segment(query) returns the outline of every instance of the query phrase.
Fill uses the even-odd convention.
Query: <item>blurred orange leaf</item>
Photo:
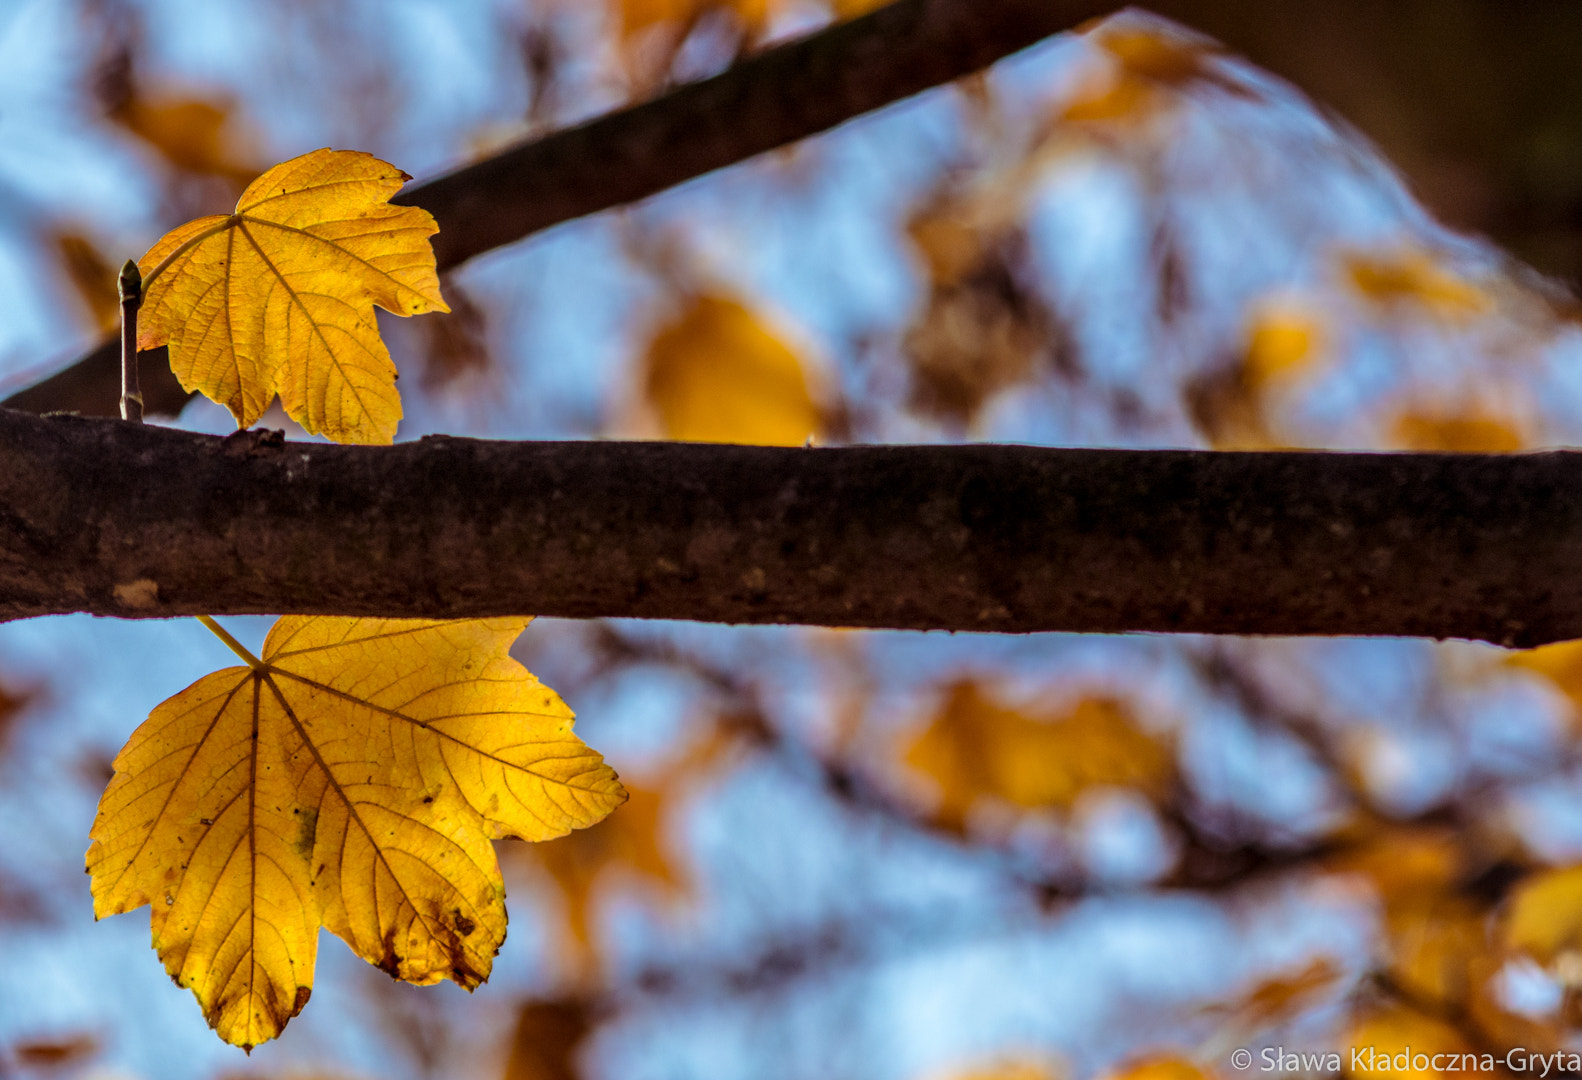
[[[927,303],[908,328],[902,343],[911,374],[910,405],[955,425],[969,424],[993,395],[1033,377],[1040,367],[1069,376],[1076,372],[1075,349],[1062,323],[1030,283],[1028,238],[1016,219],[1024,203],[1017,182],[1002,182],[980,189],[956,190],[948,186],[923,202],[906,223],[907,233],[929,276]]]
[[[1304,308],[1290,302],[1269,302],[1256,308],[1247,327],[1243,361],[1248,382],[1256,389],[1261,389],[1278,380],[1286,379],[1308,368],[1318,356],[1323,340],[1323,329],[1315,316]]]
[[[1478,989],[1474,971],[1475,961],[1489,950],[1486,912],[1478,905],[1454,895],[1411,903],[1396,903],[1387,911],[1385,927],[1389,970],[1396,982],[1420,1000],[1465,1006]]]
[[[109,117],[146,142],[175,167],[198,174],[221,176],[240,186],[252,180],[259,171],[232,155],[227,134],[232,107],[197,98],[177,97],[148,99],[131,91],[108,110]]]
[[[1466,453],[1509,453],[1521,450],[1527,441],[1509,420],[1475,412],[1459,415],[1436,414],[1407,411],[1398,416],[1394,424],[1392,443],[1404,449],[1416,451],[1442,451]]]
[[[458,385],[468,379],[487,374],[493,366],[487,342],[487,322],[484,309],[463,289],[447,281],[445,287],[451,310],[424,321],[427,343],[422,381],[426,389],[439,390]]]
[[[1106,1080],[1206,1080],[1206,1075],[1200,1067],[1187,1059],[1175,1056],[1157,1056],[1143,1059],[1125,1066],[1109,1075]]]
[[[1328,867],[1335,872],[1360,874],[1370,879],[1388,910],[1393,906],[1417,904],[1424,898],[1442,895],[1456,882],[1462,872],[1463,854],[1454,832],[1447,829],[1424,827],[1413,828],[1382,825],[1374,821],[1363,821],[1335,839],[1350,844],[1343,852],[1329,861]]]
[[[1009,1058],[985,1065],[947,1073],[949,1080],[1057,1080],[1059,1073],[1046,1063],[1018,1058]]]
[[[619,0],[622,39],[629,41],[650,27],[667,23],[676,24],[683,30],[710,12],[728,12],[738,18],[750,37],[756,37],[764,28],[776,5],[776,0]]]
[[[17,1060],[25,1067],[54,1069],[81,1063],[99,1053],[101,1048],[99,1040],[90,1034],[79,1034],[66,1039],[32,1040],[17,1044],[14,1049]]]
[[[832,10],[838,20],[845,20],[854,18],[884,6],[890,0],[832,0]]]
[[[68,278],[88,312],[96,329],[107,331],[117,326],[120,312],[116,271],[87,236],[72,230],[64,230],[55,234],[56,247]]]
[[[1417,1078],[1427,1080],[1459,1075],[1470,1070],[1454,1066],[1454,1056],[1472,1053],[1471,1048],[1459,1033],[1448,1025],[1405,1007],[1398,1007],[1379,1012],[1362,1020],[1353,1027],[1345,1042],[1353,1051],[1342,1054],[1341,1059],[1348,1075],[1360,1078]]]
[[[587,1008],[577,1000],[528,1002],[520,1009],[503,1080],[578,1080],[579,1073],[574,1055],[592,1027]]]
[[[1270,396],[1312,365],[1322,351],[1323,329],[1315,316],[1297,303],[1273,301],[1257,306],[1250,315],[1239,355],[1227,366],[1206,373],[1189,382],[1184,393],[1194,422],[1216,449],[1275,449],[1284,443],[1276,435],[1270,415]]]
[[[1327,957],[1318,957],[1299,971],[1263,980],[1242,996],[1225,1004],[1214,1006],[1209,1012],[1223,1015],[1227,1024],[1250,1031],[1260,1030],[1281,1024],[1304,1011],[1336,983],[1343,973],[1335,961]]]
[[[1341,263],[1344,278],[1356,293],[1383,311],[1394,313],[1409,309],[1419,310],[1453,322],[1463,322],[1492,309],[1492,301],[1486,293],[1464,279],[1441,268],[1429,254],[1420,250],[1406,249],[1387,253],[1353,251],[1342,254]]]
[[[1086,80],[1059,113],[1061,119],[1073,122],[1134,122],[1144,120],[1175,100],[1175,94],[1196,84],[1212,85],[1240,95],[1245,92],[1220,71],[1216,61],[1223,53],[1215,43],[1161,30],[1119,26],[1106,21],[1087,35],[1112,62],[1109,69]]]
[[[578,948],[585,951],[591,944],[590,930],[593,895],[598,882],[607,872],[624,869],[660,885],[665,891],[673,893],[681,890],[681,879],[673,866],[663,836],[665,798],[661,791],[637,786],[628,781],[625,786],[628,799],[620,814],[611,816],[596,828],[579,831],[530,849],[529,854],[553,879],[564,897],[567,930]]]
[[[1572,703],[1574,710],[1582,710],[1582,639],[1555,643],[1528,650],[1515,652],[1506,658],[1506,663],[1514,667],[1526,669],[1547,677]]]
[[[169,343],[172,369],[187,390],[198,390],[227,407],[243,429],[257,421],[278,391],[287,414],[308,430],[341,442],[392,442],[401,413],[395,369],[373,319],[375,305],[400,315],[449,310],[441,297],[429,237],[438,230],[431,215],[416,207],[391,207],[386,201],[410,177],[368,154],[320,149],[275,166],[246,188],[233,215],[199,218],[165,235],[139,262],[145,285],[138,344],[143,350]]]
[[[1504,939],[1511,948],[1526,953],[1542,964],[1550,964],[1561,955],[1582,953],[1582,865],[1540,872],[1521,882],[1512,895],[1503,925]]]
[[[987,223],[975,220],[972,207],[964,207],[951,200],[935,200],[923,206],[907,223],[907,235],[923,260],[935,285],[946,286],[955,284],[981,264],[996,222]]]
[[[743,304],[716,296],[694,296],[681,314],[658,331],[645,351],[643,387],[667,437],[677,440],[799,446],[822,429],[821,413],[811,397],[804,366],[795,353]]]
[[[1175,777],[1173,752],[1159,738],[1142,730],[1122,704],[1106,698],[1084,698],[1063,714],[1035,718],[991,702],[974,682],[964,681],[950,687],[940,711],[904,753],[905,763],[939,784],[940,798],[936,813],[941,822],[959,828],[975,803],[990,796],[1027,810],[1046,807],[1069,811],[1084,791],[1102,785],[1133,787],[1157,798],[1165,794]]]
[[[527,619],[443,622],[287,616],[276,622],[258,659],[209,623],[249,663],[210,674],[155,709],[115,759],[116,775],[101,799],[87,858],[97,918],[150,905],[153,944],[173,979],[192,990],[221,1039],[247,1048],[275,1037],[309,999],[320,924],[395,978],[426,985],[448,977],[470,990],[487,978],[506,929],[503,887],[490,839],[509,836],[546,840],[603,819],[625,796],[612,770],[573,733],[571,710],[507,653]]]

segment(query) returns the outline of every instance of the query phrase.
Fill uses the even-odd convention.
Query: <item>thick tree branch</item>
[[[1381,634],[1476,638],[1523,646],[1582,634],[1582,456],[1563,452],[1510,456],[1063,450],[999,445],[801,449],[660,443],[516,443],[437,438],[385,448],[286,443],[276,433],[244,432],[226,439],[110,421],[0,411],[0,617],[77,611],[130,617],[278,612],[455,617],[519,613],[990,631],[1145,631],[1257,634]]]
[[[429,209],[441,228],[433,244],[441,271],[565,221],[636,201],[697,177],[829,129],[865,113],[981,69],[1048,36],[1115,9],[1115,0],[901,0],[865,16],[761,53],[715,77],[681,87],[658,98],[540,138],[404,190],[392,201]],[[102,416],[118,415],[120,368],[116,342],[107,341],[66,369],[1,401],[0,405],[37,412],[63,410]],[[164,348],[143,354],[143,394],[149,415],[176,415],[190,398],[171,373]]]

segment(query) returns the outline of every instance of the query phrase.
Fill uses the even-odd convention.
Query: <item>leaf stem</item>
[[[206,615],[199,615],[194,617],[218,637],[235,653],[251,667],[256,670],[263,670],[267,666],[249,651],[210,616]]]
[[[118,281],[119,296],[121,307],[121,362],[122,384],[120,411],[122,419],[137,423],[143,423],[143,399],[140,389],[137,344],[138,335],[137,316],[142,296],[142,281],[137,263],[129,259],[121,269]]]

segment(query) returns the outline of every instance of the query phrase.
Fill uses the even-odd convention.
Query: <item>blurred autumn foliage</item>
[[[109,755],[152,705],[204,669],[172,630],[157,649],[99,666],[51,631],[8,626],[0,646],[0,1076],[884,1077],[901,1080],[1209,1080],[1240,1075],[1232,1051],[1334,1054],[1340,1062],[1272,1071],[1397,1076],[1351,1057],[1353,1047],[1484,1057],[1514,1075],[1507,1053],[1570,1051],[1582,1027],[1582,642],[1514,654],[1468,643],[953,636],[541,621],[516,654],[561,693],[627,784],[631,800],[600,825],[541,845],[500,844],[513,924],[490,985],[474,995],[393,986],[324,952],[312,1010],[246,1063],[201,1049],[180,992],[125,972],[147,949],[140,927],[89,926],[79,856]],[[448,273],[449,314],[383,328],[403,374],[403,439],[433,432],[515,438],[635,437],[773,444],[981,439],[1094,446],[1509,452],[1582,444],[1582,341],[1574,292],[1582,264],[1582,8],[1566,0],[1367,4],[1357,0],[1170,0],[1085,24],[982,75],[641,204],[587,219]],[[0,238],[13,272],[0,353],[16,386],[80,351],[114,322],[113,268],[182,219],[226,211],[263,164],[324,145],[367,150],[423,176],[718,72],[785,39],[877,8],[865,0],[630,0],[378,5],[369,0],[216,4],[217,22],[174,0],[36,0],[0,31],[0,70],[50,43],[51,99],[21,112],[33,159],[0,158]],[[811,75],[769,95],[788,109],[826,87]],[[179,422],[225,431],[200,404]]]

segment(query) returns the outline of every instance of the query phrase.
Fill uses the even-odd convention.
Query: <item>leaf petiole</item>
[[[213,633],[252,668],[256,670],[262,670],[267,666],[249,651],[210,616],[199,614],[196,618]]]

